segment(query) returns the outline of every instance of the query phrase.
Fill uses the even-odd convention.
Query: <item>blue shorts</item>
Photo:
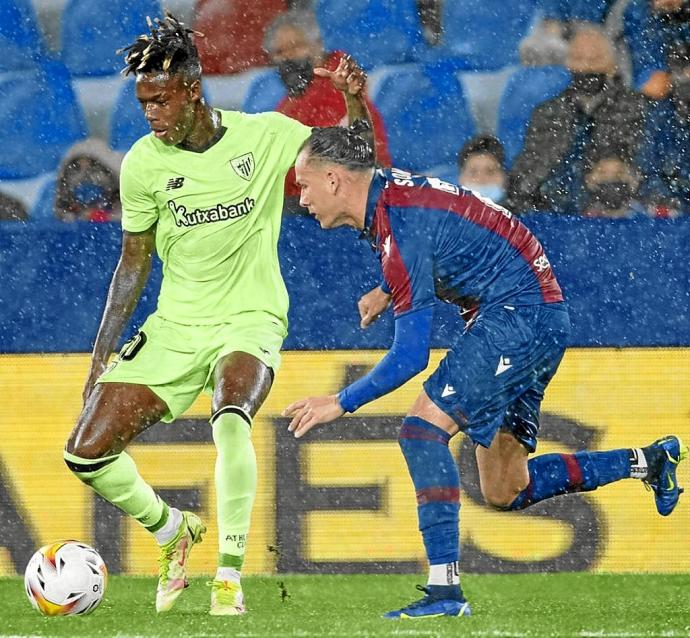
[[[491,308],[483,312],[458,336],[439,366],[424,384],[424,389],[432,401],[458,424],[459,428],[477,444],[489,447],[499,429],[507,430],[531,452],[536,449],[540,407],[546,387],[556,371],[564,354],[570,332],[570,322],[565,302],[541,305],[521,306],[504,305]]]

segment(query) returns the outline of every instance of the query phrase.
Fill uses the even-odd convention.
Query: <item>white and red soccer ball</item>
[[[32,556],[25,570],[25,589],[31,604],[42,614],[48,616],[83,615],[91,613],[102,601],[107,581],[107,569],[101,557],[95,549],[83,543],[72,540],[63,540],[42,547]]]

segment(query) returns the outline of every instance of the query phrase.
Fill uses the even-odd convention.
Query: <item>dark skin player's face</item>
[[[191,133],[195,123],[195,112],[201,98],[200,93],[200,84],[197,80],[192,82],[180,74],[171,75],[163,72],[153,72],[145,74],[138,74],[136,80],[136,95],[154,135],[164,143],[171,146],[180,144]]]

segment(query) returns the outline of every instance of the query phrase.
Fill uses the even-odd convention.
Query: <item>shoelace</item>
[[[166,548],[162,548],[158,559],[159,569],[159,579],[162,586],[166,585],[168,581],[169,570],[171,561],[172,561],[174,550],[170,550]]]
[[[210,587],[217,595],[223,604],[235,604],[235,595],[240,589],[239,585],[232,583],[233,586],[228,586],[229,581],[222,581],[214,580],[212,581],[207,581],[206,585]]]
[[[186,524],[184,530],[180,532],[172,539],[160,548],[160,552],[158,560],[159,568],[159,578],[161,586],[165,586],[168,582],[169,570],[177,544],[187,530]]]
[[[427,604],[430,599],[430,590],[426,587],[420,585],[416,585],[416,589],[424,593],[425,594],[424,598],[414,602],[407,606],[408,609],[414,609]]]

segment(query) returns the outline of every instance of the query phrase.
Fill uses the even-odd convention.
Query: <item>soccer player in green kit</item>
[[[267,396],[280,362],[279,350],[286,334],[288,300],[277,257],[285,175],[312,129],[275,112],[253,115],[217,110],[204,103],[201,87],[201,68],[190,30],[168,13],[125,50],[126,74],[135,74],[137,96],[153,132],[137,141],[123,160],[121,179],[123,243],[93,351],[90,372],[83,392],[84,408],[65,448],[65,463],[78,478],[152,532],[160,546],[156,611],[168,611],[187,584],[185,570],[190,551],[207,529],[194,513],[182,512],[164,502],[142,478],[124,448],[139,434],[160,420],[171,422],[189,407],[203,389],[212,394],[211,424],[217,455],[215,470],[219,535],[219,564],[211,589],[211,615],[238,615],[245,611],[240,579],[257,479],[256,459],[250,435],[252,419]],[[147,280],[155,249],[163,261],[163,278],[157,308],[106,370],[107,362]],[[350,121],[370,121],[363,98],[365,75],[350,58],[344,58],[334,72],[319,68],[315,72],[330,79],[345,96]]]

